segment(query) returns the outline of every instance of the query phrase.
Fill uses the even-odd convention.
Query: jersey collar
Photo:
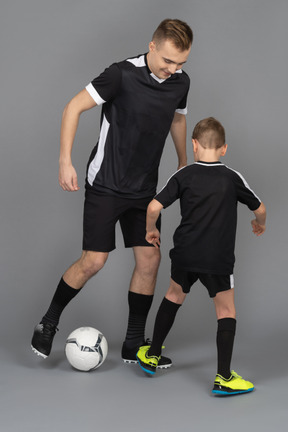
[[[147,52],[144,56],[145,61],[148,72],[153,79],[157,81],[157,82],[161,84],[167,80],[172,79],[177,76],[176,74],[182,73],[182,71],[181,69],[176,71],[175,74],[171,75],[166,79],[161,79],[154,74],[150,69],[148,65],[147,56],[148,53]]]
[[[194,163],[196,164],[206,166],[224,166],[224,164],[220,161],[210,162],[198,161]]]

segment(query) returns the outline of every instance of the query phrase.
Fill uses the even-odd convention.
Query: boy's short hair
[[[184,51],[190,49],[193,39],[193,33],[191,27],[187,23],[177,19],[164,19],[159,25],[155,31],[153,35],[152,39],[156,44],[156,46],[169,39],[179,50]]]
[[[195,127],[193,131],[192,138],[196,140],[200,143],[203,148],[208,149],[217,149],[225,145],[225,129],[219,121],[212,117],[208,117],[198,122]]]

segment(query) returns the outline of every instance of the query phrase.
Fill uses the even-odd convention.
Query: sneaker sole
[[[44,359],[48,357],[48,356],[42,353],[35,348],[31,345],[31,348],[34,353],[38,356],[44,358]]]
[[[139,362],[136,360],[131,360],[122,358],[123,362],[127,364],[136,364]],[[157,369],[167,369],[171,367],[172,365],[172,363],[165,365],[159,365],[158,364]]]
[[[141,363],[140,360],[137,360],[137,362],[141,368],[144,372],[150,375],[154,375],[156,371],[157,370],[153,371],[155,370],[146,369]]]
[[[214,394],[226,396],[240,394],[248,393],[253,391],[255,389],[253,388],[246,390],[224,391],[218,390],[212,390],[213,395]]]

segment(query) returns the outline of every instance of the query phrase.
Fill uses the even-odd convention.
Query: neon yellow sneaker
[[[149,356],[147,353],[150,348],[150,345],[146,346],[144,346],[140,347],[136,355],[137,360],[141,368],[147,373],[153,375],[155,374],[158,363],[160,359],[160,355],[159,357],[155,356]]]
[[[220,395],[231,395],[245,393],[250,392],[254,390],[254,385],[250,382],[245,380],[234,371],[231,371],[231,375],[229,379],[224,379],[221,375],[217,374],[214,383],[214,387],[212,393]]]

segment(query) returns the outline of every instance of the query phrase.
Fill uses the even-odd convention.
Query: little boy
[[[237,201],[247,205],[256,217],[251,223],[254,234],[260,236],[265,232],[266,210],[264,205],[251,189],[241,174],[229,168],[219,161],[220,157],[225,155],[227,149],[224,127],[215,119],[211,117],[200,121],[194,128],[192,139],[195,163],[179,170],[169,179],[166,185],[149,204],[147,211],[147,231],[146,240],[157,248],[160,246],[160,234],[156,227],[156,222],[162,209],[172,204],[175,200],[180,199],[182,221],[174,233],[174,248],[170,251],[171,265],[171,283],[157,313],[151,346],[140,347],[137,356],[138,363],[145,372],[154,374],[161,355],[162,344],[171,328],[177,313],[192,285],[199,279],[207,289],[210,296],[214,301],[218,323],[217,338],[217,372],[212,393],[226,395],[250,392],[255,388],[252,383],[244,379],[230,369],[236,325],[236,315],[234,301],[234,289],[233,270],[235,258],[234,253],[237,218]]]

